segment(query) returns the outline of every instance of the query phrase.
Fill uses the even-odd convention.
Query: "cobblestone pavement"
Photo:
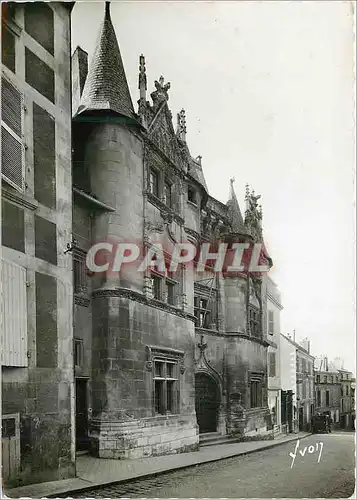
[[[175,472],[162,474],[151,478],[91,490],[81,494],[71,494],[75,498],[190,498],[194,497],[227,498],[344,498],[353,495],[355,482],[354,443],[354,434],[335,433],[327,435],[314,435],[300,441],[293,467],[290,453],[294,453],[298,442],[292,442],[267,450],[244,456],[231,458],[208,464],[193,467]]]

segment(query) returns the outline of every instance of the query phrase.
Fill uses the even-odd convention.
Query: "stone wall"
[[[129,459],[192,451],[198,449],[198,432],[194,415],[190,416],[158,416],[124,422],[114,421],[110,422],[92,421],[92,453],[101,458]]]
[[[70,76],[70,9],[60,3],[50,3],[47,11],[54,19],[54,56],[48,52],[25,31],[25,12],[27,4],[18,4],[15,8],[15,18],[9,21],[17,27],[16,56],[16,69],[14,74],[4,69],[6,76],[23,94],[26,110],[24,114],[23,133],[26,145],[25,158],[26,163],[24,192],[19,192],[3,183],[1,196],[23,211],[24,224],[20,227],[18,219],[13,218],[5,222],[6,227],[13,224],[23,233],[24,246],[16,248],[5,240],[2,249],[2,257],[26,269],[28,367],[19,368],[10,366],[2,368],[2,417],[18,412],[20,419],[20,439],[21,457],[19,470],[10,477],[5,479],[5,485],[15,486],[32,482],[49,481],[74,476],[75,470],[74,424],[73,333],[72,255],[64,252],[71,240],[72,224],[71,127]],[[55,91],[52,101],[25,82],[25,56],[27,48],[54,73]],[[48,142],[46,134],[41,137],[48,148],[41,150],[42,157],[38,159],[37,137],[33,132],[38,110],[55,124]],[[39,188],[46,175],[50,196],[41,196]],[[47,228],[51,227],[52,236],[45,249],[47,235],[44,225],[35,224],[40,220],[44,221]],[[51,163],[51,169],[44,171],[46,161]]]
[[[198,442],[194,409],[194,371],[193,346],[194,330],[192,321],[179,314],[162,309],[163,305],[139,295],[136,297],[114,296],[121,291],[112,292],[103,290],[94,295],[93,304],[93,332],[92,351],[97,354],[92,358],[92,398],[93,418],[91,423],[92,451],[102,457],[134,457],[165,453],[170,451],[181,451],[194,447]],[[179,375],[179,410],[177,414],[167,415],[155,415],[153,400],[153,370],[148,361],[148,346],[158,346],[164,349],[183,350],[183,367]]]

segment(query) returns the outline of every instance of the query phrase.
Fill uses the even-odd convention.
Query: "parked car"
[[[312,432],[315,433],[327,433],[331,432],[330,425],[330,420],[329,416],[325,415],[316,415],[312,417]]]

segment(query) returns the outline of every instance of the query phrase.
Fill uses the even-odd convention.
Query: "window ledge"
[[[199,209],[198,204],[192,201],[188,200],[187,199],[187,204],[193,208],[194,208],[198,210]]]
[[[195,331],[205,332],[210,333],[219,333],[219,330],[217,329],[212,329],[208,328],[200,327],[195,326]]]

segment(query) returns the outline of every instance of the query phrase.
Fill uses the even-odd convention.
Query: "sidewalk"
[[[86,455],[77,457],[77,478],[30,485],[6,490],[6,497],[11,498],[29,497],[39,499],[45,497],[67,494],[69,496],[75,492],[83,491],[110,484],[124,482],[201,464],[272,448],[279,445],[307,437],[312,434],[303,432],[296,434],[284,435],[269,441],[256,441],[217,445],[202,447],[199,451],[194,452],[129,460],[100,459]]]

